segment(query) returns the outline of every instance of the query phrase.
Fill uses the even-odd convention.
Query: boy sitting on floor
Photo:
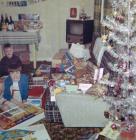
[[[12,45],[8,44],[5,44],[3,49],[4,51],[5,56],[1,59],[0,64],[0,76],[7,76],[9,74],[8,69],[8,68],[10,65],[14,65],[19,64],[21,67],[22,65],[22,63],[19,57],[14,54],[14,50]]]
[[[28,78],[25,74],[21,74],[21,66],[16,64],[17,65],[10,65],[8,69],[9,72],[9,76],[5,79],[4,84],[3,98],[4,100],[2,104],[9,105],[7,104],[13,103],[21,107],[22,107],[25,105],[22,103],[26,102],[26,101],[28,97]]]

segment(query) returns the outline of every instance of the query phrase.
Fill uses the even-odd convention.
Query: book
[[[41,107],[41,103],[42,105],[41,100],[42,99],[35,98],[31,98],[30,96],[27,100],[27,102],[35,106],[40,107]]]
[[[7,130],[5,131],[0,131],[0,140],[12,140],[10,139],[15,140],[51,140],[51,139],[44,125],[45,124],[36,124],[38,125],[26,126],[22,127],[18,129]]]
[[[35,98],[42,98],[43,94],[44,94],[44,90],[46,90],[42,87],[44,86],[32,86],[29,90],[28,98],[29,97],[30,98],[34,97]]]
[[[59,53],[58,51],[53,57],[52,62],[52,67],[56,67],[57,65],[61,65],[63,63],[66,51],[64,50],[63,52],[62,48],[60,51],[59,49]]]
[[[27,125],[29,125],[38,121],[39,120],[44,118],[45,117],[44,114],[43,109],[42,109],[31,104],[25,104],[25,106],[21,108],[19,107],[14,108],[4,112],[0,114],[0,128],[3,130],[5,130],[13,128],[20,128],[20,126]]]
[[[38,69],[43,73],[50,73],[51,65],[41,64]]]
[[[5,112],[3,112],[3,116],[4,115],[7,117],[13,117],[17,115],[25,112],[22,108],[16,107],[14,108],[13,108]]]
[[[21,130],[18,129],[14,130],[2,131],[0,134],[0,140],[12,140],[10,139],[15,140],[31,140],[32,139],[32,135],[34,132],[35,131],[27,130]]]
[[[12,127],[15,125],[14,121],[11,119],[2,114],[0,114],[0,128],[5,129]]]

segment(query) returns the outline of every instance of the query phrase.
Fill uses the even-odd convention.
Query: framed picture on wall
[[[29,4],[27,2],[29,1],[25,0],[17,0],[19,1],[15,0],[13,2],[13,0],[12,1],[8,1],[7,4],[7,6],[14,7],[18,7],[27,6]]]
[[[21,20],[19,19],[28,20],[32,20],[33,21],[40,20],[40,15],[38,13],[32,14],[28,14],[20,13],[22,14],[18,14],[18,19]]]

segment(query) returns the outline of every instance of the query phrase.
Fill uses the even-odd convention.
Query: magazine
[[[22,108],[16,107],[14,108],[13,108],[3,113],[4,116],[9,117],[13,117],[17,115],[25,112]]]

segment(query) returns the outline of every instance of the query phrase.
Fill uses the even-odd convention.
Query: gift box
[[[48,122],[50,122],[55,123],[53,122],[58,123],[62,123],[62,119],[60,113],[60,112],[56,103],[57,102],[53,102],[48,100],[46,103],[46,107],[45,111],[46,109],[45,113],[45,117]]]
[[[129,131],[125,130],[127,131],[123,130],[125,131],[121,131],[120,135],[120,139],[123,140],[135,140],[136,138],[136,133],[135,132],[136,130],[127,130]]]
[[[86,67],[82,69],[76,69],[75,74],[76,78],[80,78],[84,76],[83,75],[87,73],[87,71]]]
[[[48,122],[57,123],[62,123],[62,120],[59,109],[55,101],[51,101],[51,94],[49,90],[46,95],[46,99],[45,112],[45,117]]]
[[[37,106],[38,106],[38,103],[44,110],[45,108],[45,90],[43,86],[32,86],[29,90],[28,98],[28,102],[29,102]]]
[[[56,67],[56,65],[59,65],[63,63],[65,52],[57,52],[54,56],[52,60],[52,67]]]

